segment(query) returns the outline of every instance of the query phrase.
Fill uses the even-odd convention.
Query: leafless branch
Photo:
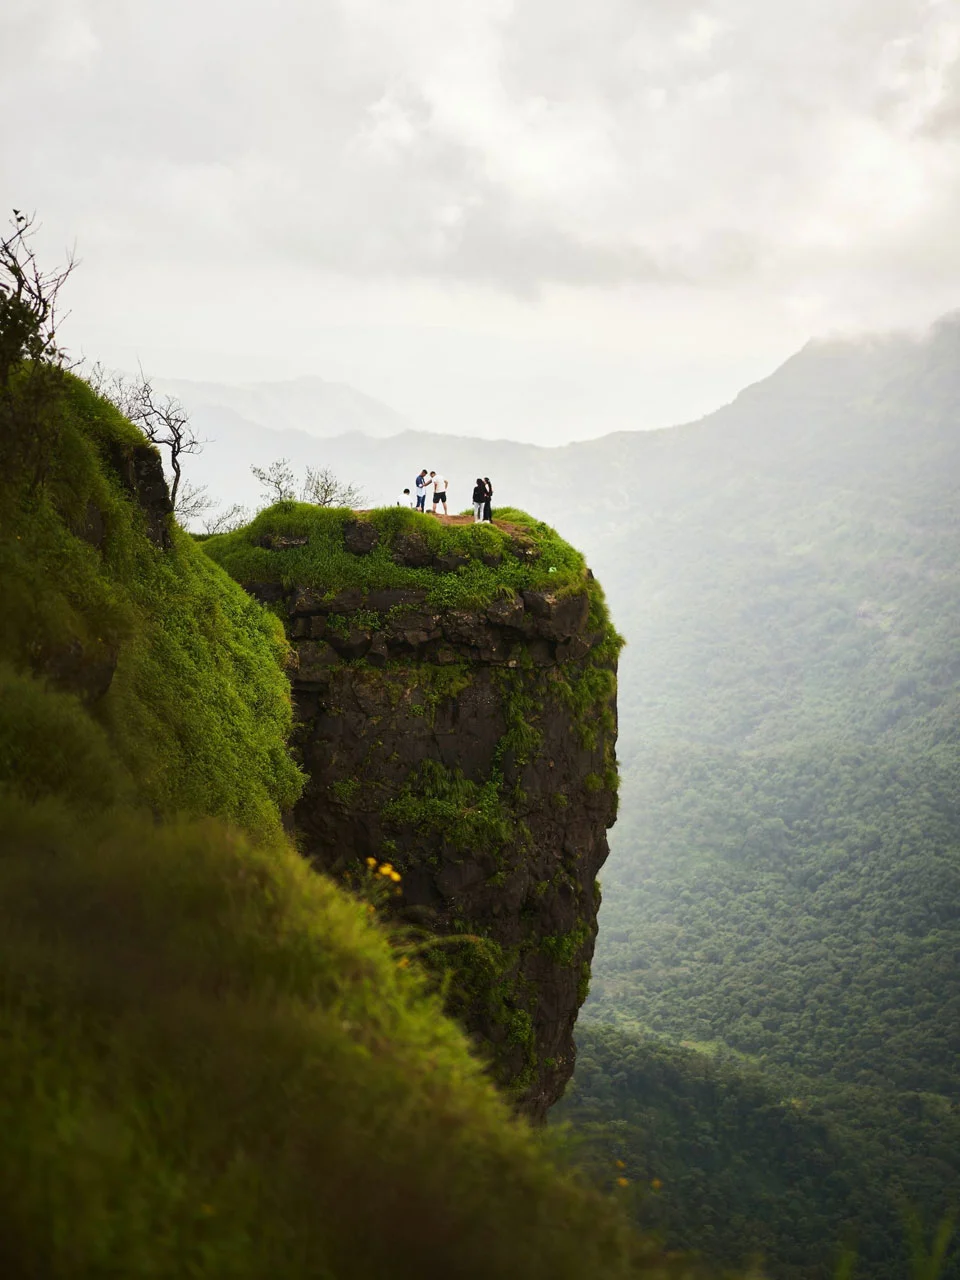
[[[170,493],[174,508],[182,520],[190,518],[183,510],[181,487],[183,480],[181,459],[186,455],[199,454],[208,440],[198,436],[190,421],[189,413],[176,397],[158,394],[141,368],[136,379],[120,373],[107,374],[100,365],[95,365],[89,380],[98,392],[110,400],[132,422],[139,428],[150,442],[168,451],[172,479]],[[192,513],[195,517],[203,512],[199,510]],[[194,496],[201,491],[192,489]]]
[[[60,365],[65,357],[56,340],[57,307],[60,291],[76,264],[74,254],[70,254],[62,267],[53,271],[42,271],[31,243],[38,229],[35,217],[14,209],[9,231],[0,235],[0,387],[6,388],[14,369],[24,360]]]
[[[215,512],[204,521],[205,532],[209,535],[219,534],[231,532],[249,522],[250,516],[249,511],[241,505],[234,504],[222,511]]]
[[[356,485],[339,480],[333,471],[327,468],[308,468],[301,492],[303,501],[326,507],[339,507],[356,508],[362,505],[364,497],[362,490]]]
[[[251,471],[262,487],[267,506],[274,503],[293,500],[296,495],[294,475],[287,458],[281,458],[273,462],[266,468],[251,465]]]

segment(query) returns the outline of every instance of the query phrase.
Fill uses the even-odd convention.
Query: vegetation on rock
[[[403,878],[392,911],[419,933],[422,961],[442,980],[448,1007],[468,1027],[492,1063],[495,1079],[526,1112],[540,1119],[562,1091],[573,1064],[572,1025],[586,992],[596,929],[595,876],[607,853],[605,832],[616,813],[616,664],[621,642],[610,621],[602,591],[581,557],[550,528],[518,511],[499,512],[496,525],[448,525],[408,509],[391,508],[358,514],[282,502],[234,533],[202,542],[204,549],[285,620],[296,658],[291,674],[299,714],[295,743],[309,782],[294,813],[304,852],[325,870],[355,879],[369,856],[388,857]]]

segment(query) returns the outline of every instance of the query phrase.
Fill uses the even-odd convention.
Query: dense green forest
[[[590,1000],[580,1019],[581,1062],[564,1111],[601,1146],[620,1147],[647,1177],[663,1162],[664,1192],[643,1201],[641,1220],[658,1222],[670,1245],[689,1245],[693,1223],[711,1220],[717,1259],[742,1259],[745,1237],[762,1243],[773,1276],[827,1274],[842,1239],[856,1238],[862,1275],[893,1277],[905,1266],[904,1203],[934,1222],[960,1200],[960,464],[960,324],[950,319],[923,342],[812,348],[707,421],[669,434],[637,456],[637,507],[597,554],[627,646],[621,665],[622,811],[603,878],[604,904]],[[730,1118],[731,1099],[758,1110],[752,1128]],[[756,1169],[775,1169],[758,1194],[751,1190]],[[778,1163],[786,1130],[792,1132],[790,1164]],[[711,1155],[706,1181],[700,1129]]]

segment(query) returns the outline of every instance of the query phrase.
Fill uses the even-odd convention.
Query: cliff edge
[[[384,865],[399,876],[390,907],[421,942],[423,956],[434,972],[444,972],[448,1004],[491,1060],[494,1077],[525,1113],[539,1120],[561,1095],[574,1065],[573,1025],[587,991],[599,902],[597,874],[608,853],[606,833],[616,814],[616,663],[621,642],[610,623],[601,590],[581,556],[546,526],[517,511],[501,512],[495,525],[450,524],[400,508],[359,514],[288,503],[272,507],[244,529],[206,541],[207,552],[283,620],[295,654],[290,671],[296,711],[295,745],[308,780],[292,818],[304,853],[323,869],[341,875],[376,877]]]

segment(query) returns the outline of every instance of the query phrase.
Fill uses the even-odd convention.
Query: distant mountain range
[[[172,379],[157,379],[157,386],[163,391],[177,396],[189,408],[197,426],[206,434],[229,432],[232,426],[240,421],[271,430],[296,430],[320,438],[355,432],[374,438],[383,438],[411,429],[411,423],[400,414],[380,401],[345,384],[314,377],[302,377],[295,380],[237,385]]]
[[[308,465],[328,467],[362,488],[370,505],[389,504],[423,466],[446,473],[455,509],[466,509],[476,475],[491,476],[500,505],[516,505],[542,516],[596,555],[607,533],[614,536],[634,519],[644,519],[664,501],[668,508],[695,500],[722,475],[740,480],[790,457],[793,465],[814,474],[826,461],[839,466],[841,453],[860,455],[864,431],[881,434],[895,449],[875,452],[868,465],[910,466],[909,447],[917,413],[940,413],[955,404],[960,376],[960,315],[945,316],[922,340],[901,336],[811,342],[766,379],[742,391],[733,402],[693,424],[654,431],[616,433],[587,442],[554,447],[418,432],[395,410],[344,385],[313,378],[244,386],[169,380],[157,383],[186,404],[201,435],[211,440],[203,454],[190,460],[190,477],[226,503],[256,504],[259,489],[249,470],[284,455],[298,471]],[[891,414],[893,404],[909,407]]]

